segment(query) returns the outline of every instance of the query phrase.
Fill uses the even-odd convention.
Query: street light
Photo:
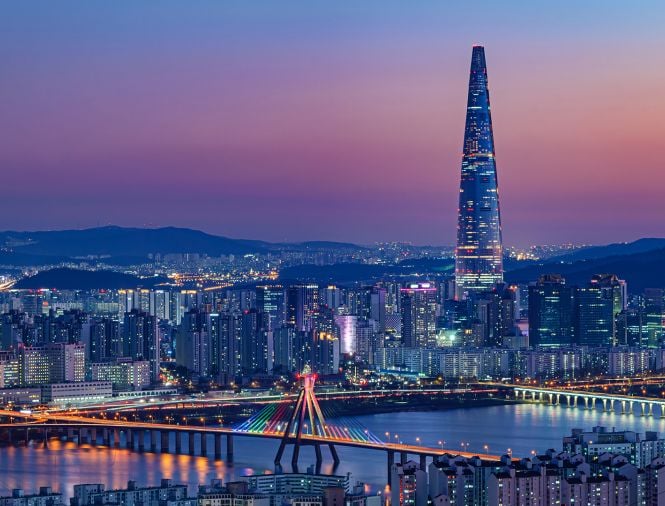
[[[418,444],[419,446],[420,444],[420,437],[416,437],[416,441]]]
[[[486,443],[483,447],[485,451],[485,452],[487,455],[489,451],[489,447]]]

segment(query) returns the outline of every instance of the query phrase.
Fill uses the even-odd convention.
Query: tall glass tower
[[[458,229],[455,273],[457,298],[466,298],[470,293],[488,290],[495,284],[503,281],[502,242],[497,178],[485,55],[483,46],[474,46],[471,63],[461,176],[458,215]]]

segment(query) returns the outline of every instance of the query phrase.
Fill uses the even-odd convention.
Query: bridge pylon
[[[300,448],[304,445],[314,445],[317,469],[322,463],[321,443],[302,440],[303,433],[324,438],[329,438],[328,428],[314,391],[314,387],[317,375],[306,368],[300,376],[302,387],[298,395],[294,409],[288,421],[274,462],[276,466],[281,466],[281,460],[287,444],[293,444],[292,467],[297,470]],[[329,447],[335,466],[340,462],[336,449],[332,443],[327,443]]]

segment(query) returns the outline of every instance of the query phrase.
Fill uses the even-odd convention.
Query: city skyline
[[[158,11],[141,2],[132,10],[117,6],[100,9],[73,2],[71,11],[44,3],[38,12],[19,3],[6,8],[0,37],[6,56],[5,77],[0,84],[4,120],[1,128],[0,159],[9,189],[1,205],[0,229],[60,229],[112,224],[127,226],[187,226],[222,235],[280,241],[319,239],[365,242],[401,240],[421,244],[454,244],[458,170],[469,46],[481,42],[490,54],[502,183],[504,238],[507,244],[562,243],[606,243],[661,235],[659,185],[665,176],[656,150],[665,104],[657,91],[664,80],[659,31],[665,12],[659,4],[644,2],[629,10],[612,3],[572,4],[532,6],[518,3],[473,5],[424,3],[416,8],[385,2],[382,7],[323,4],[307,9],[288,2],[280,5],[202,4],[199,9],[184,9],[167,2]]]
[[[664,6],[654,0],[629,4],[616,0],[540,2],[476,0],[469,2],[370,0],[364,2],[237,0],[98,2],[33,0],[0,6],[0,158],[5,192],[0,200],[0,321],[0,506],[99,506],[490,506],[496,504],[665,505],[665,396],[665,233],[661,221],[665,170],[657,149],[665,124]]]

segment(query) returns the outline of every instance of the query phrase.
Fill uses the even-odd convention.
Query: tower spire
[[[457,298],[463,298],[471,293],[488,290],[495,284],[503,281],[503,257],[497,177],[485,54],[483,46],[473,46],[470,73],[460,186],[455,273]]]

